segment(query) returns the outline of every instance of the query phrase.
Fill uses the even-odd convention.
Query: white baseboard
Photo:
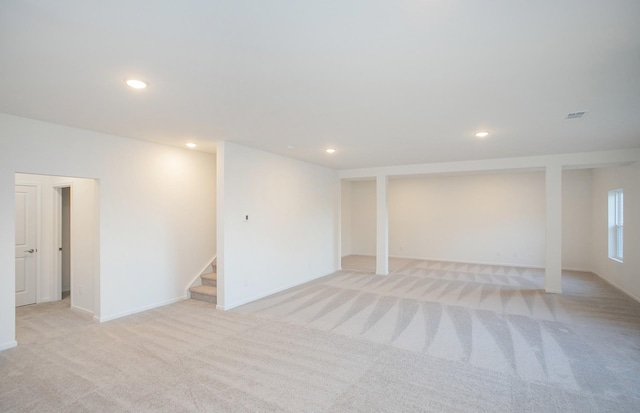
[[[94,316],[94,312],[80,307],[75,306],[71,306],[70,308],[75,311],[92,317]]]
[[[365,253],[353,252],[352,253],[348,255],[352,255],[364,256],[371,257],[376,257],[376,254]],[[344,259],[344,256],[343,257]]]
[[[500,262],[478,261],[461,260],[445,258],[424,257],[410,256],[397,255],[393,255],[388,258],[407,259],[416,260],[445,262],[462,264],[483,265],[506,266],[525,268],[538,269],[544,269],[544,266],[539,265],[527,264],[520,264]],[[351,255],[357,255],[371,257],[376,257],[376,255],[364,253],[355,253]]]
[[[388,257],[390,258],[406,259],[419,260],[434,261],[456,263],[463,264],[482,265],[505,266],[543,270],[546,268],[542,265],[528,264],[522,264],[499,262],[477,261],[473,261],[450,259],[427,257],[405,256],[396,255]],[[562,267],[562,270],[568,271],[585,272],[594,272],[590,269],[571,267]],[[357,255],[371,257],[377,257],[373,254],[359,253],[354,253],[351,255]]]
[[[187,299],[187,296],[181,296],[172,299],[157,303],[141,307],[131,310],[126,311],[112,315],[108,315],[103,317],[94,316],[94,320],[96,320],[102,323],[130,315],[160,307],[175,303]]]
[[[0,344],[0,351],[1,351],[16,347],[18,343],[14,340],[9,342]]]
[[[240,306],[269,296],[291,288],[296,287],[301,285],[315,280],[326,276],[331,274],[326,274],[311,278],[301,282],[294,283],[276,288],[267,292],[256,295],[246,299],[242,299],[235,302],[229,305],[221,306],[216,304],[216,309],[224,311],[227,311]]]
[[[594,270],[585,268],[569,267],[562,267],[562,270],[565,271],[582,272],[586,272],[593,273],[593,271]]]
[[[592,274],[593,273],[606,282],[610,285],[636,301],[640,303],[640,297],[637,296],[627,291],[611,280],[603,276],[594,270],[591,270]]]

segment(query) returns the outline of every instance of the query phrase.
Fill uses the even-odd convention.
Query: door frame
[[[52,299],[59,302],[62,298],[62,264],[60,251],[58,250],[62,241],[62,188],[70,188],[70,197],[69,201],[70,213],[71,218],[73,215],[73,181],[57,183],[53,185],[53,209],[54,213],[53,220],[53,230],[54,234],[53,239],[53,244],[54,257],[52,261],[53,267],[51,273],[53,274]],[[71,260],[69,269],[70,275],[70,304],[72,308],[74,303],[73,284],[73,260]],[[71,232],[71,222],[70,224],[70,249],[72,249],[73,239]]]
[[[36,252],[35,261],[36,259],[36,281],[35,286],[36,304],[41,303],[42,302],[41,295],[41,291],[43,283],[42,276],[42,261],[40,251],[42,251],[41,244],[42,213],[42,207],[41,203],[42,193],[42,187],[40,183],[31,181],[20,181],[14,180],[14,197],[15,195],[15,186],[30,186],[36,188]],[[15,237],[15,205],[14,208],[14,227],[13,229]]]

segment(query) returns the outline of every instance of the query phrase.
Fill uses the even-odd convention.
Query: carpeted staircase
[[[215,259],[212,265],[213,272],[200,275],[202,285],[189,288],[191,298],[194,299],[211,303],[216,304],[217,302],[217,272],[216,262]]]

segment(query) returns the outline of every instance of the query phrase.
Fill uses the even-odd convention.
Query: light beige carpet
[[[384,277],[370,274],[375,263],[371,257],[351,257],[343,261],[345,270],[225,313],[208,304],[190,300],[100,325],[70,310],[64,302],[17,308],[18,348],[0,352],[0,412],[198,411],[387,412],[640,412],[640,305],[591,274],[564,273],[562,296],[543,293],[543,273],[521,268],[404,260],[391,260],[392,275]]]

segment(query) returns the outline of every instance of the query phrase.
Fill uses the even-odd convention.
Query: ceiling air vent
[[[584,116],[587,112],[588,111],[576,111],[578,112],[573,112],[569,113],[566,117],[566,119],[578,119]]]

